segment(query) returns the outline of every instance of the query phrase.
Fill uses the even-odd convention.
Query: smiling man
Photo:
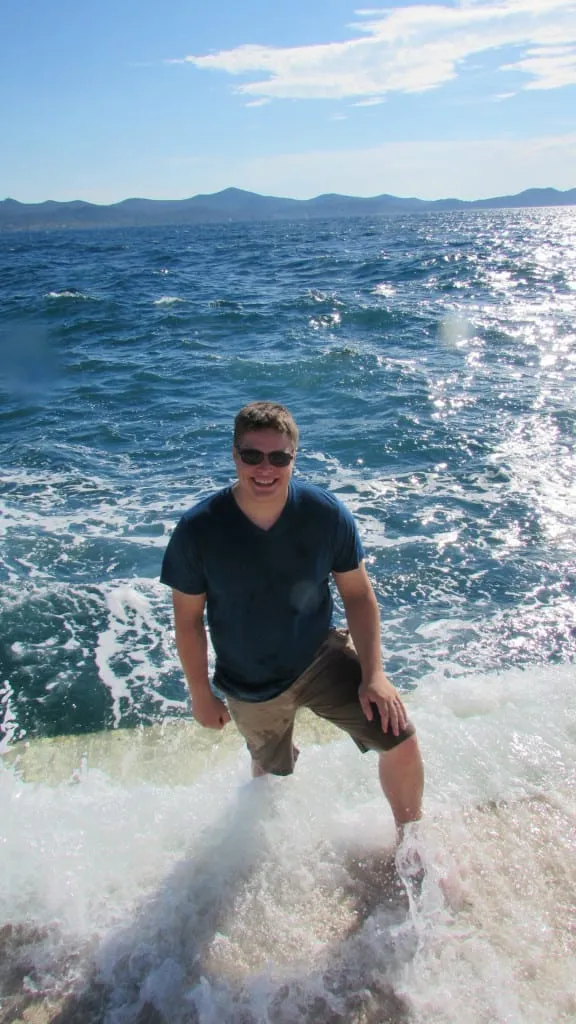
[[[378,605],[364,565],[362,546],[353,516],[332,493],[292,478],[298,442],[298,428],[286,407],[269,402],[255,402],[241,409],[235,418],[233,454],[238,481],[196,505],[181,518],[164,553],[161,580],[172,588],[177,647],[189,688],[194,718],[205,727],[221,729],[233,718],[245,739],[252,758],[253,775],[287,775],[293,772],[298,752],[293,743],[294,718],[299,707],[306,707],[346,731],[362,752],[372,749],[379,753],[379,778],[399,828],[420,817],[423,786],[423,768],[415,733],[399,695],[382,670]],[[333,629],[332,578],[344,604],[348,630]],[[214,685],[226,698],[225,702],[215,695],[209,681],[205,612],[216,657]]]

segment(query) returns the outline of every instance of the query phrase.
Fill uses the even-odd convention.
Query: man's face
[[[240,452],[258,451],[267,454],[281,452],[295,454],[295,449],[288,435],[273,429],[264,429],[245,433],[233,453],[240,486],[246,495],[261,502],[272,501],[285,497],[294,466],[294,458],[285,466],[272,465],[268,458],[255,465],[246,464],[242,459]]]

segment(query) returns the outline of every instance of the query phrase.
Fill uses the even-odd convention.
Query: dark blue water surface
[[[157,581],[163,548],[180,511],[232,478],[231,431],[234,414],[245,401],[269,398],[288,404],[301,428],[298,473],[339,493],[358,517],[380,606],[388,667],[400,687],[413,687],[426,673],[456,674],[573,659],[576,652],[576,209],[426,215],[366,220],[0,235],[0,392],[1,582],[0,715],[6,740],[124,726],[187,713],[185,690],[173,645],[169,596]]]

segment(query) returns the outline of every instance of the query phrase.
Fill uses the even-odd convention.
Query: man
[[[423,768],[415,733],[398,693],[382,669],[378,604],[365,569],[361,544],[352,514],[329,492],[292,478],[298,441],[298,428],[286,407],[268,402],[255,402],[241,409],[235,420],[233,455],[238,481],[195,506],[181,518],[167,547],[160,579],[172,588],[177,648],[189,687],[194,718],[203,726],[221,730],[233,717],[252,755],[252,775],[289,775],[299,754],[293,744],[294,716],[303,705],[348,732],[362,752],[372,748],[379,753],[379,778],[399,829],[420,817],[423,786]],[[349,632],[332,629],[331,576],[344,604]],[[226,696],[226,704],[214,694],[209,683],[205,610],[216,655],[214,686]]]

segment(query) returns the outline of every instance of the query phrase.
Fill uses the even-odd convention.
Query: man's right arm
[[[190,693],[193,717],[202,725],[209,728],[222,729],[230,720],[230,716],[225,704],[212,693],[209,682],[207,637],[204,622],[205,594],[190,595],[172,589],[174,611],[176,644]]]

